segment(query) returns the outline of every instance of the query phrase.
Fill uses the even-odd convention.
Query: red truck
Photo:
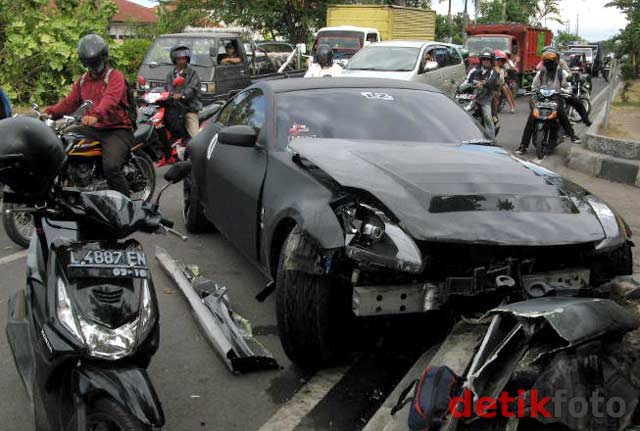
[[[477,54],[484,48],[489,48],[493,50],[499,49],[504,51],[509,50],[513,54],[512,58],[518,71],[519,78],[518,82],[520,87],[528,87],[532,79],[540,59],[541,52],[543,47],[551,44],[552,33],[549,29],[533,27],[525,24],[517,24],[504,23],[500,24],[478,24],[470,25],[466,28],[467,36],[465,46],[469,52],[469,63],[473,65],[478,63]]]

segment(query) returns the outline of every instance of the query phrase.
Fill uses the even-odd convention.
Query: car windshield
[[[278,142],[283,148],[292,139],[299,137],[312,137],[316,138],[410,141],[433,143],[447,143],[483,140],[484,136],[474,121],[448,97],[441,93],[419,90],[384,88],[327,88],[280,93],[277,97],[277,124]]]
[[[419,48],[403,47],[377,46],[369,46],[356,54],[347,65],[345,69],[354,70],[396,71],[409,71],[413,70],[417,62],[419,54]]]
[[[210,48],[215,46],[215,39],[201,38],[202,39],[195,38],[161,37],[156,40],[148,51],[144,59],[143,64],[150,65],[167,65],[171,64],[170,51],[172,47],[182,45],[189,47],[191,54],[191,59],[190,64],[196,66],[212,67],[213,63],[210,53]]]
[[[496,50],[509,51],[511,50],[509,37],[493,36],[484,36],[482,37],[469,37],[466,42],[465,45],[469,52],[469,55],[473,56],[478,54],[482,49],[487,48],[491,49],[492,51]]]
[[[569,50],[575,53],[575,52],[579,52],[584,53],[587,58],[591,58],[592,54],[592,49],[588,48],[572,48]]]
[[[312,55],[315,55],[315,51],[320,44],[325,44],[330,46],[334,52],[334,56],[336,59],[345,58],[349,58],[362,48],[364,41],[364,34],[360,32],[346,31],[328,31],[326,32],[319,32],[315,41]]]

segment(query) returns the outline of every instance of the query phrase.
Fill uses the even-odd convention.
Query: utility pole
[[[579,36],[579,14],[577,14],[576,23],[576,36]]]
[[[463,40],[466,40],[467,33],[466,32],[466,28],[468,24],[468,10],[467,8],[468,0],[465,0],[464,3],[463,22],[463,27],[462,32],[463,36]]]

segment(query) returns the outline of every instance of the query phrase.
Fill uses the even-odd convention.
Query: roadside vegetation
[[[640,123],[638,120],[640,117],[640,80],[628,80],[623,84],[626,89],[623,89],[613,102],[609,117],[609,127],[605,129],[601,125],[598,132],[605,136],[621,139],[627,139],[640,140]]]

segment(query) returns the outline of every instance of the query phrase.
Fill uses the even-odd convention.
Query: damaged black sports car
[[[489,142],[471,118],[442,92],[408,81],[336,79],[293,79],[258,83],[235,96],[187,148],[193,163],[192,177],[184,186],[184,217],[189,232],[218,229],[275,283],[278,325],[284,349],[292,360],[304,366],[319,366],[332,361],[339,352],[346,319],[429,312],[454,307],[488,307],[503,302],[550,295],[597,295],[597,287],[618,275],[632,273],[631,230],[614,210],[580,187],[539,166],[516,157]]]

